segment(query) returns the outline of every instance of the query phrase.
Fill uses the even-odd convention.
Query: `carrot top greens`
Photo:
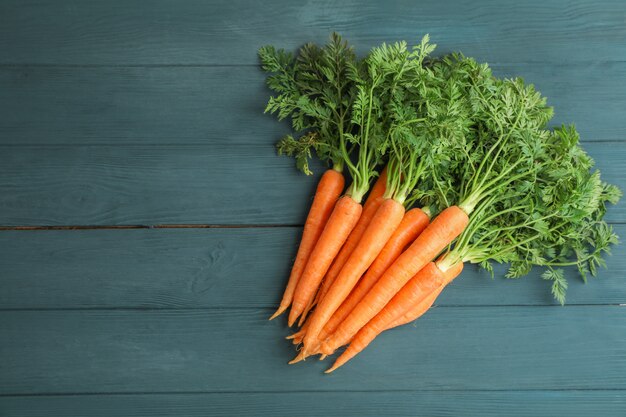
[[[277,114],[279,119],[290,117],[299,138],[288,135],[278,143],[278,152],[296,156],[297,166],[308,174],[312,150],[339,171],[346,166],[354,180],[347,193],[359,202],[367,191],[378,165],[388,158],[388,177],[385,197],[393,198],[407,206],[419,203],[433,214],[455,204],[469,216],[469,225],[438,263],[445,269],[459,262],[473,262],[493,272],[491,261],[511,263],[506,277],[515,278],[525,275],[535,266],[546,267],[542,277],[552,282],[552,292],[557,301],[564,302],[567,283],[561,266],[576,265],[584,279],[605,264],[602,257],[618,239],[604,219],[607,203],[616,203],[622,194],[616,187],[602,182],[599,172],[592,170],[594,162],[579,145],[579,135],[573,127],[546,128],[554,113],[539,92],[519,78],[503,79],[494,77],[489,66],[457,53],[434,60],[429,56],[435,48],[426,35],[412,50],[403,42],[378,46],[361,60],[338,35],[333,34],[328,44],[321,48],[309,43],[302,47],[297,57],[269,46],[259,51],[264,70],[273,74],[267,78],[268,87],[279,94],[269,99],[266,111]]]
[[[563,303],[567,286],[563,272],[554,267],[576,264],[584,277],[587,271],[595,274],[598,265],[603,265],[601,254],[609,251],[610,244],[617,242],[617,237],[602,219],[606,202],[616,202],[621,194],[616,188],[601,182],[599,172],[590,172],[593,162],[579,146],[577,133],[573,127],[548,130],[545,126],[552,116],[552,109],[546,106],[546,100],[530,85],[525,85],[521,79],[498,79],[492,76],[486,65],[478,65],[471,59],[455,56],[449,62],[465,61],[471,75],[470,101],[476,118],[474,148],[472,152],[476,159],[469,158],[458,172],[455,183],[450,185],[450,192],[458,191],[457,204],[470,215],[470,223],[441,263],[444,269],[458,262],[478,263],[492,272],[490,261],[512,263],[507,276],[513,278],[527,274],[534,265],[548,267],[542,278],[553,281],[552,291],[556,299]]]
[[[272,74],[267,77],[267,84],[270,89],[279,94],[270,98],[265,111],[276,114],[280,120],[290,117],[295,131],[302,134],[297,140],[291,135],[285,136],[277,145],[278,153],[295,156],[297,165],[305,174],[310,175],[309,160],[313,149],[321,160],[329,162],[340,172],[346,163],[350,163],[350,156],[352,149],[346,142],[345,134],[351,131],[351,112],[355,96],[355,84],[350,73],[354,72],[358,64],[353,49],[334,32],[329,42],[322,48],[310,43],[303,46],[297,56],[271,46],[265,46],[258,50],[263,70]]]

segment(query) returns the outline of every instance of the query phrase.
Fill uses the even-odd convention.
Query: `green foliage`
[[[312,44],[303,45],[297,56],[271,46],[260,47],[259,56],[263,70],[270,73],[266,81],[269,88],[278,94],[270,97],[265,112],[276,114],[279,120],[290,118],[294,130],[303,136],[298,140],[286,138],[277,145],[280,153],[296,156],[297,166],[306,173],[311,174],[307,162],[314,150],[319,158],[340,168],[346,163],[350,163],[350,152],[345,146],[344,137],[350,130],[350,113],[355,94],[353,80],[349,75],[359,65],[352,48],[337,35],[333,33],[328,43],[322,48]],[[314,140],[307,134],[315,132]]]
[[[528,274],[534,267],[545,268],[541,278],[551,282],[553,297],[564,304],[568,284],[563,267],[576,266],[583,280],[605,266],[603,257],[618,240],[612,228],[603,220],[607,204],[616,204],[622,193],[616,186],[604,183],[592,160],[579,144],[579,135],[574,126],[547,129],[553,110],[541,94],[520,78],[502,79],[494,77],[489,66],[457,53],[434,60],[430,55],[435,49],[426,35],[417,47],[409,48],[405,42],[379,45],[360,61],[338,35],[333,34],[327,46],[304,45],[297,56],[266,46],[259,51],[263,69],[271,74],[266,81],[276,95],[269,100],[266,110],[281,119],[290,118],[299,138],[288,135],[277,144],[279,153],[295,157],[298,168],[310,175],[309,161],[313,151],[322,159],[348,168],[354,181],[349,192],[357,199],[363,195],[383,158],[388,158],[387,195],[405,203],[426,205],[433,214],[455,203],[470,215],[469,226],[448,249],[440,265],[444,267],[460,262],[474,262],[493,274],[493,263],[509,263],[507,278],[518,278]]]
[[[565,302],[565,296],[568,285],[567,281],[565,278],[563,270],[559,269],[555,270],[550,268],[551,269],[547,269],[541,276],[543,280],[552,281],[551,291],[555,299],[563,305]]]
[[[311,152],[311,148],[319,149],[318,153],[323,154],[325,153],[324,148],[328,145],[318,141],[318,136],[316,132],[311,132],[302,136],[297,140],[290,135],[287,135],[278,142],[276,146],[279,155],[286,155],[295,157],[297,168],[307,175],[312,175],[312,172],[309,167],[309,159],[312,157]]]
[[[602,220],[608,202],[616,202],[622,194],[618,189],[602,182],[598,171],[592,171],[593,161],[579,145],[579,135],[573,126],[548,130],[546,126],[553,113],[543,97],[530,85],[525,85],[521,79],[495,79],[486,65],[479,65],[467,58],[452,56],[441,61],[449,67],[453,62],[464,62],[467,73],[464,90],[472,110],[466,143],[473,147],[467,151],[469,156],[451,172],[455,181],[428,184],[422,202],[437,191],[448,195],[470,214],[470,223],[445,258],[448,265],[462,260],[477,263],[493,274],[491,262],[510,263],[507,278],[518,278],[529,273],[534,266],[547,268],[543,278],[552,281],[552,294],[559,302],[564,303],[567,283],[561,266],[576,265],[583,279],[605,264],[602,257],[618,240],[611,227]]]

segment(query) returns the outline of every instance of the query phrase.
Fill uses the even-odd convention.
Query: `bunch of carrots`
[[[259,49],[263,69],[268,73],[267,84],[276,94],[270,98],[266,111],[289,120],[298,136],[288,135],[277,144],[279,153],[294,156],[299,169],[311,175],[309,160],[315,155],[330,167],[321,177],[305,223],[303,234],[281,302],[272,319],[289,310],[288,325],[301,328],[289,337],[300,349],[292,364],[318,353],[323,358],[346,346],[327,373],[343,365],[385,330],[414,321],[429,309],[443,289],[471,262],[491,271],[493,262],[510,264],[507,277],[519,278],[535,267],[544,268],[543,279],[550,281],[553,295],[563,304],[568,283],[561,266],[576,265],[584,279],[605,264],[602,257],[618,239],[604,219],[607,202],[616,203],[621,194],[617,188],[602,181],[592,159],[580,148],[578,132],[572,127],[547,128],[553,112],[539,92],[519,79],[497,79],[487,65],[457,54],[432,59],[433,46],[426,35],[418,45],[409,49],[404,42],[374,47],[366,57],[358,58],[351,47],[334,33],[326,46],[304,45],[296,55],[268,46]],[[346,189],[346,170],[352,182]]]

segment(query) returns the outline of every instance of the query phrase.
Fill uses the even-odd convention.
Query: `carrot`
[[[339,172],[333,169],[329,169],[322,176],[318,184],[313,202],[309,211],[305,224],[300,244],[288,282],[278,309],[270,318],[271,320],[283,313],[290,305],[292,301],[294,292],[303,270],[314,247],[333,209],[333,208],[343,189],[345,181],[343,175]]]
[[[304,361],[305,357],[302,351],[302,349],[292,360],[287,363],[290,365],[291,365]]]
[[[426,296],[422,301],[412,305],[406,312],[395,319],[392,323],[387,326],[384,330],[388,330],[411,322],[422,316],[432,305],[445,286],[458,276],[461,272],[463,268],[463,262],[458,262],[444,272],[444,284],[440,286],[434,291]],[[353,349],[361,348],[356,353],[348,358],[349,359],[365,348],[371,341],[365,343],[365,339],[360,335],[361,331],[359,331],[352,340],[349,341],[352,347],[353,340],[358,340]],[[304,357],[301,351],[297,358],[298,360],[293,363],[303,360],[310,355],[319,353],[319,345],[312,352],[308,352]],[[421,272],[420,270],[405,287],[409,285]],[[328,355],[322,354],[319,360],[322,360]],[[393,300],[386,305],[384,310],[386,310]],[[404,286],[401,291],[404,291]]]
[[[335,331],[337,327],[347,316],[358,303],[369,291],[382,275],[397,258],[416,237],[422,232],[429,222],[429,216],[422,210],[418,208],[413,208],[406,212],[400,224],[396,230],[372,264],[353,290],[331,317],[318,336],[318,340],[324,340]]]
[[[386,329],[386,330],[410,323],[423,315],[432,305],[443,289],[462,272],[464,264],[462,262],[458,262],[444,272],[445,278],[445,283],[432,293],[426,297],[423,301],[416,304],[405,313],[395,319]]]
[[[457,206],[450,206],[440,213],[426,229],[422,232],[408,249],[400,256],[339,326],[333,334],[322,343],[321,349],[322,353],[329,354],[350,340],[360,328],[373,318],[410,279],[459,235],[465,228],[469,221],[467,214]]]
[[[338,200],[310,256],[306,266],[297,284],[294,294],[288,322],[291,327],[314,296],[324,275],[327,271],[331,263],[357,222],[362,212],[362,205],[350,196],[346,195]]]
[[[320,292],[320,299],[324,297],[338,275],[351,254],[356,247],[370,222],[384,199],[383,196],[385,192],[387,179],[387,167],[385,167],[373,187],[363,207],[363,212],[356,225],[332,264],[324,279]]]
[[[445,285],[457,276],[463,268],[463,263],[461,262],[444,272],[438,266],[435,262],[430,262],[411,279],[389,302],[378,314],[356,333],[349,346],[337,359],[333,365],[326,373],[332,372],[344,364],[364,349],[382,332],[407,319],[411,320],[424,314],[432,304]]]
[[[330,317],[350,293],[362,275],[371,264],[399,225],[405,213],[405,209],[402,203],[394,199],[386,199],[380,206],[360,240],[326,295],[320,302],[310,319],[310,323],[304,339],[304,352],[309,348],[313,348],[318,344],[317,336]]]
[[[308,315],[311,310],[317,305],[320,295],[320,290],[318,290],[315,295],[315,297],[311,300],[309,302],[303,311],[298,322],[298,327],[302,327],[305,322]]]

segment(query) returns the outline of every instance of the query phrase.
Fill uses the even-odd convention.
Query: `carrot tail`
[[[443,272],[434,262],[430,262],[411,279],[374,318],[358,331],[348,347],[327,372],[332,372],[355,356],[368,346],[380,333],[393,326],[395,322],[406,314],[420,316],[429,308],[448,281],[450,274],[456,276],[462,269],[462,263],[459,263],[460,267],[455,267]]]
[[[467,214],[457,206],[451,206],[439,214],[417,238],[407,250],[403,252],[372,288],[368,294],[362,299],[336,330],[322,345],[322,353],[330,354],[340,346],[347,343],[355,334],[382,310],[385,306],[408,281],[459,235],[467,225],[469,220]]]
[[[290,275],[288,282],[278,309],[270,318],[271,320],[283,313],[290,305],[298,282],[310,255],[332,211],[335,204],[343,189],[345,181],[343,175],[339,172],[333,169],[329,169],[322,176],[318,184],[313,202],[309,211],[305,224],[299,248]]]
[[[383,200],[383,196],[386,188],[387,174],[387,168],[384,168],[375,184],[370,192],[368,197],[363,206],[363,211],[359,220],[333,262],[325,277],[320,290],[320,300],[324,297],[341,271],[344,265],[357,245],[370,222],[376,213]]]
[[[300,351],[296,357],[289,362],[287,363],[290,364],[295,364],[299,362],[303,361],[307,358],[316,354],[319,353],[319,345],[309,352],[305,351],[304,349],[300,350]],[[325,354],[324,357],[326,356]]]
[[[314,296],[321,282],[331,263],[357,222],[362,212],[362,206],[349,196],[344,196],[338,200],[310,256],[294,292],[288,323],[291,327]]]
[[[292,343],[295,345],[298,345],[302,343],[304,337],[304,333],[302,334],[297,336],[292,339]]]
[[[399,202],[393,199],[386,199],[380,206],[363,235],[361,239],[326,295],[317,307],[310,320],[310,324],[304,339],[304,350],[319,344],[318,335],[331,316],[346,298],[357,283],[359,279],[375,259],[401,222],[405,212],[404,206]]]
[[[316,294],[315,298],[309,302],[309,303],[303,311],[298,322],[298,326],[301,327],[306,321],[306,319],[310,311],[317,305],[320,292],[318,291]]]
[[[335,331],[338,326],[348,315],[363,297],[369,292],[372,287],[389,267],[409,244],[414,241],[419,234],[426,228],[430,220],[426,213],[417,207],[406,212],[400,224],[367,271],[350,294],[330,318],[318,336],[318,340],[324,340]]]
[[[292,360],[287,363],[291,365],[292,365],[300,362],[305,360],[306,358],[301,350]]]
[[[304,336],[308,327],[308,322],[305,322],[303,326],[300,329],[300,330],[293,334],[286,337],[287,341],[291,339],[293,344],[297,345],[301,343]]]
[[[287,340],[293,340],[291,341],[295,344],[299,344],[295,341],[300,338],[303,337],[304,333],[302,330],[300,330],[296,332],[289,335],[284,338]]]

